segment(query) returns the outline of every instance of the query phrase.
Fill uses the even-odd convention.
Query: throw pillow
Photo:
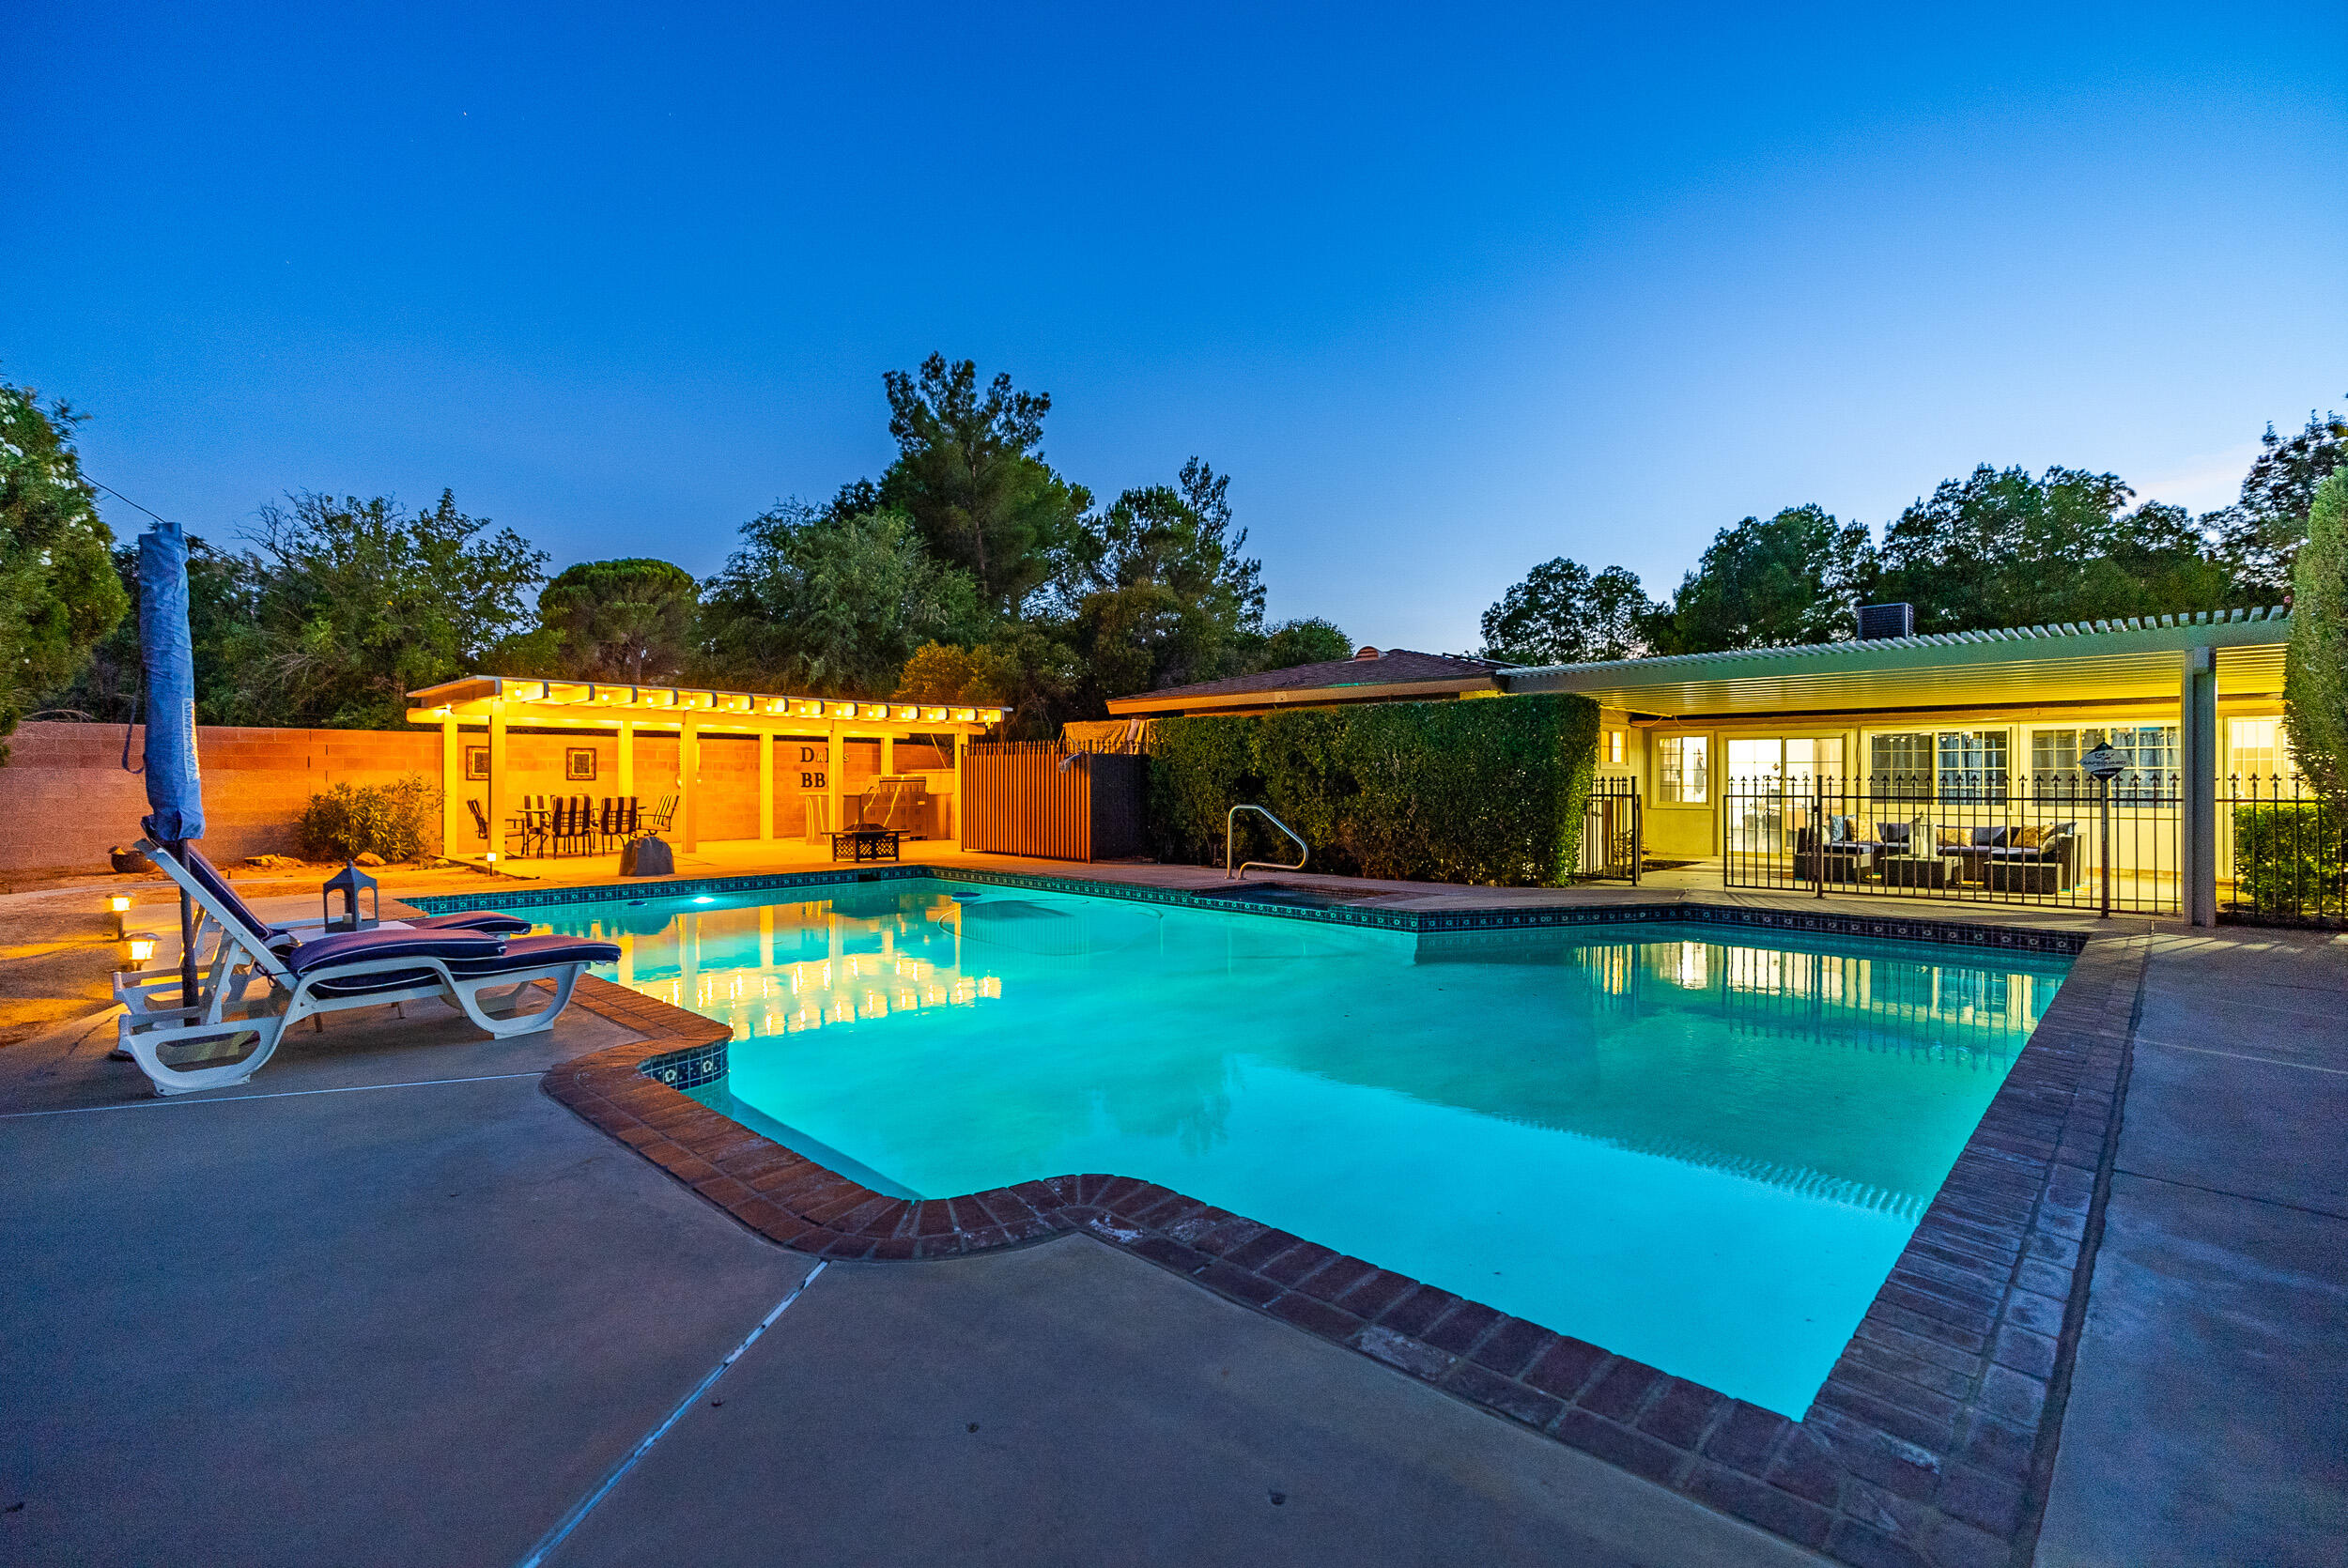
[[[2023,825],[2013,828],[2012,842],[2016,847],[2026,849],[2038,849],[2041,845],[2046,829],[2037,825]]]
[[[1971,831],[1966,827],[1942,825],[1939,830],[1938,843],[1940,848],[1972,848]]]

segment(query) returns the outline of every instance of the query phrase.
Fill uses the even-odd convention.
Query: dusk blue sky
[[[890,459],[880,376],[939,349],[1053,394],[1046,457],[1100,495],[1169,477],[1194,453],[1227,471],[1278,617],[1321,614],[1382,646],[1469,648],[1483,607],[1549,556],[1628,565],[1665,592],[1721,526],[1810,500],[1877,527],[1934,484],[1983,462],[2115,469],[2145,494],[2202,508],[2231,500],[2263,426],[2348,404],[2348,8],[1683,9],[1327,9],[931,7],[521,8],[484,5],[18,8],[11,12],[0,377],[75,402],[92,475],[219,541],[288,488],[457,500],[572,561],[647,553],[711,573],[743,520],[784,495],[818,498]]]

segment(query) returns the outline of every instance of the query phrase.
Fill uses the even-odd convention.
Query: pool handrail
[[[1309,857],[1309,848],[1301,838],[1264,807],[1250,804],[1233,806],[1227,814],[1227,836],[1226,853],[1227,880],[1242,878],[1250,867],[1271,869],[1302,870]],[[1300,859],[1292,864],[1272,862],[1249,861],[1231,868],[1236,815],[1243,810],[1255,812],[1298,846]]]

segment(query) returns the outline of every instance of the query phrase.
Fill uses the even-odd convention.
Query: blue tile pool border
[[[2042,1515],[2106,1202],[2148,938],[1990,928],[1939,921],[1687,904],[1447,912],[1265,907],[1160,888],[920,864],[904,867],[408,899],[415,908],[507,908],[928,877],[1420,931],[1688,922],[2074,955],[2062,989],[2011,1068],[1808,1412],[1798,1422],[1155,1185],[1104,1173],[1062,1176],[948,1199],[910,1201],[873,1192],[687,1098],[681,1091],[723,1075],[729,1027],[591,976],[578,1001],[644,1037],[551,1068],[541,1083],[548,1094],[771,1240],[828,1259],[945,1258],[1083,1233],[1487,1410],[1850,1565],[2027,1563]]]
[[[1976,948],[2061,956],[2079,954],[2089,940],[2087,933],[1916,917],[1683,902],[1617,902],[1517,909],[1416,911],[1336,904],[1322,906],[1259,903],[1213,894],[1108,881],[962,867],[932,867],[916,862],[884,867],[625,884],[408,897],[404,902],[432,915],[471,909],[515,910],[583,903],[642,901],[915,879],[1023,888],[1414,933],[1560,928],[1647,923],[1694,923],[1751,929],[1933,943]]]

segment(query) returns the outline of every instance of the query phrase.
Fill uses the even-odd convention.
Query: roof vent
[[[1355,661],[1366,660],[1373,660],[1382,657],[1381,651],[1373,646],[1364,645],[1356,650],[1352,657]]]
[[[1858,610],[1858,638],[1862,640],[1905,638],[1914,636],[1915,613],[1913,604],[1902,602],[1863,606]]]

